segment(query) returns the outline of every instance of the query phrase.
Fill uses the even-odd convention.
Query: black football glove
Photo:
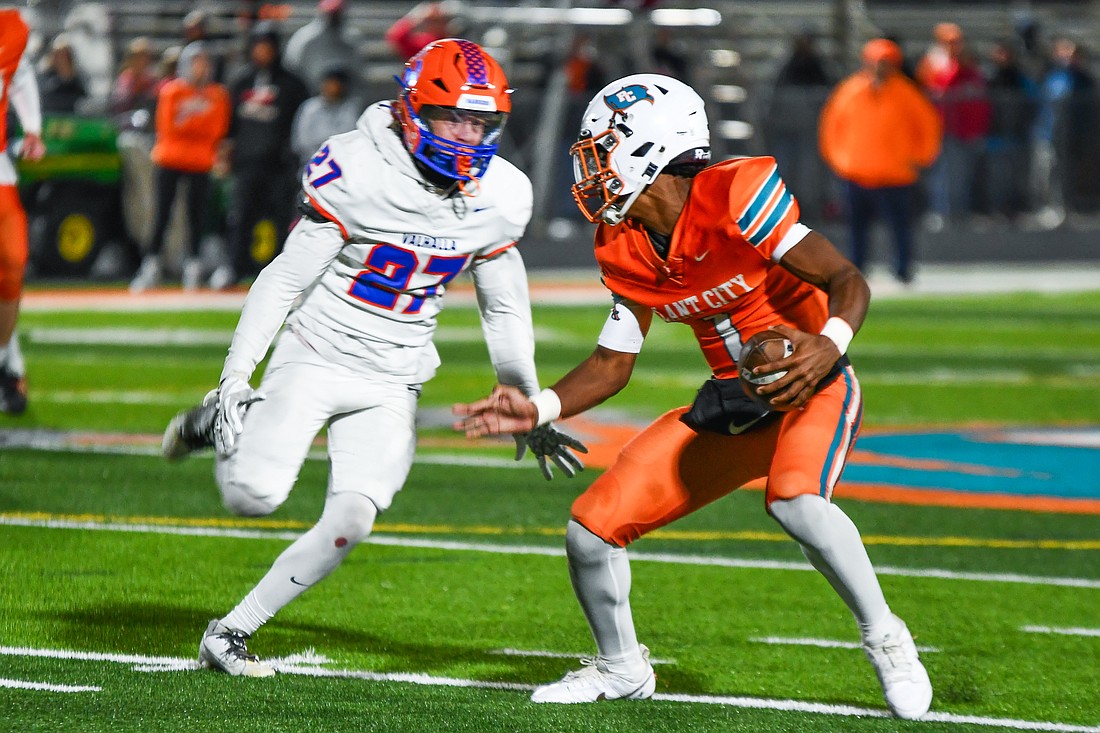
[[[521,460],[529,447],[536,457],[543,476],[548,480],[554,479],[549,461],[553,461],[566,476],[571,478],[584,469],[583,463],[570,450],[586,454],[588,450],[585,445],[578,440],[555,429],[549,424],[536,427],[527,433],[514,435],[517,445],[515,461]]]

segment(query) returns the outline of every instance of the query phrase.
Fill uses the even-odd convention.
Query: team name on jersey
[[[448,251],[455,251],[457,248],[457,240],[453,239],[437,238],[422,234],[407,233],[403,235],[403,245],[411,247],[416,247]]]
[[[658,316],[667,322],[673,322],[696,316],[708,311],[723,310],[726,306],[740,297],[753,290],[747,283],[743,274],[739,274],[717,285],[685,298],[659,306],[655,309]]]

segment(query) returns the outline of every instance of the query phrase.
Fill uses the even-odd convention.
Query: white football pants
[[[279,337],[259,390],[267,398],[250,406],[244,418],[236,453],[216,462],[215,473],[227,509],[243,516],[262,516],[271,513],[287,499],[316,435],[327,425],[330,468],[328,495],[352,492],[368,497],[380,512],[388,508],[408,476],[415,449],[415,414],[419,387],[383,382],[326,361],[286,328]]]

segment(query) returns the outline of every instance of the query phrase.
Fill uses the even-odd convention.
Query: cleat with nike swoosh
[[[246,642],[251,636],[238,630],[228,628],[218,619],[214,619],[209,624],[200,643],[198,660],[201,667],[223,672],[232,676],[259,677],[273,676],[276,672],[273,666],[260,660],[259,656],[249,653]]]

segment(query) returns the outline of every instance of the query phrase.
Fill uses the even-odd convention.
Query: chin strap
[[[467,176],[467,178],[459,179],[458,186],[461,193],[468,197],[476,196],[480,190],[480,184],[478,179],[470,176],[471,164],[471,159],[467,156],[455,156],[455,164],[456,172],[461,176]]]

